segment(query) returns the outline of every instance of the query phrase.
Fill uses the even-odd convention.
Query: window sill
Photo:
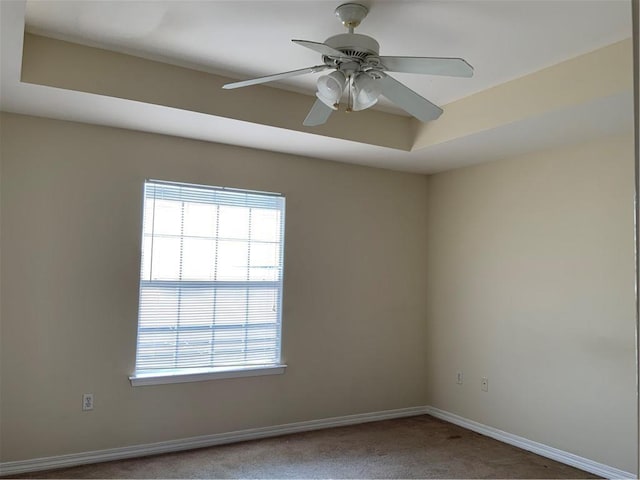
[[[225,367],[209,369],[189,369],[150,373],[140,374],[136,374],[129,377],[132,386],[142,386],[192,382],[203,381],[218,379],[246,377],[283,374],[287,365],[283,364],[249,367]]]

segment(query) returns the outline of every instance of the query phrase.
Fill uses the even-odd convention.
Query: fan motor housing
[[[379,55],[379,45],[377,41],[371,37],[365,35],[352,33],[346,33],[333,36],[329,38],[325,42],[325,44],[351,57],[361,58],[365,58],[370,55]]]

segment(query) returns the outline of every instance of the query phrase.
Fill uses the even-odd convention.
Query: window
[[[282,281],[283,272],[284,198],[277,194],[148,180],[145,184],[136,368],[135,374],[130,378],[133,385],[181,382],[222,377],[282,373],[285,366],[280,363]]]

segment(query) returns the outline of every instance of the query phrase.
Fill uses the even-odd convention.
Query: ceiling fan
[[[337,110],[345,89],[347,94],[347,111],[363,110],[376,104],[381,94],[420,121],[426,122],[437,119],[443,110],[390,76],[385,72],[398,72],[463,77],[472,77],[474,68],[461,58],[379,56],[379,43],[371,37],[353,32],[369,12],[363,4],[347,3],[337,7],[335,13],[347,29],[348,33],[332,36],[323,43],[301,40],[291,40],[296,44],[306,47],[321,54],[323,63],[319,65],[238,82],[224,84],[223,89],[232,89],[279,80],[290,77],[329,70],[335,70],[318,78],[316,95],[317,99],[303,123],[306,127],[324,124],[333,111]]]

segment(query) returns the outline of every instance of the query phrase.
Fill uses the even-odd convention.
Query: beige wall
[[[640,2],[637,0],[632,0],[633,22],[633,36],[634,46],[633,50],[634,72],[634,91],[635,103],[634,107],[635,133],[635,171],[636,193],[636,206],[639,198],[638,186],[640,183]],[[640,345],[640,302],[636,303],[636,345]],[[640,213],[636,207],[636,252],[640,251]],[[636,284],[639,284],[640,274],[639,270],[640,262],[636,255]],[[638,429],[640,432],[640,388],[638,389]],[[638,453],[638,472],[640,472],[640,435],[637,443]],[[636,353],[638,356],[638,367],[640,371],[640,353],[637,348]],[[640,387],[640,376],[639,374],[638,379],[637,386]]]
[[[636,470],[633,254],[633,169],[631,136],[423,177],[163,136],[2,113],[0,135],[1,282],[2,290],[0,345],[0,462],[160,441],[333,416],[429,404],[497,428],[631,472]],[[283,352],[289,367],[285,375],[132,388],[127,379],[134,367],[142,182],[147,177],[284,192],[287,202]],[[82,392],[94,392],[96,410],[82,413],[80,403]],[[489,393],[480,392],[480,376],[489,376]],[[464,385],[455,385],[456,370],[464,371]]]
[[[630,472],[636,472],[637,441],[636,436],[633,196],[633,139],[631,135],[571,148],[560,149],[433,175],[428,180],[428,237],[427,241],[428,287],[428,362],[429,404],[493,427]],[[480,377],[489,378],[489,392],[481,392]],[[456,371],[464,371],[464,384],[456,385]]]
[[[2,327],[1,334],[1,461],[9,461],[138,444],[306,420],[425,404],[425,306],[426,177],[129,131],[3,114],[1,134]],[[287,196],[287,210],[283,330],[283,355],[289,366],[285,375],[132,388],[127,378],[134,368],[141,219],[142,183],[146,177],[282,192]],[[95,411],[81,412],[81,393],[95,393]]]

